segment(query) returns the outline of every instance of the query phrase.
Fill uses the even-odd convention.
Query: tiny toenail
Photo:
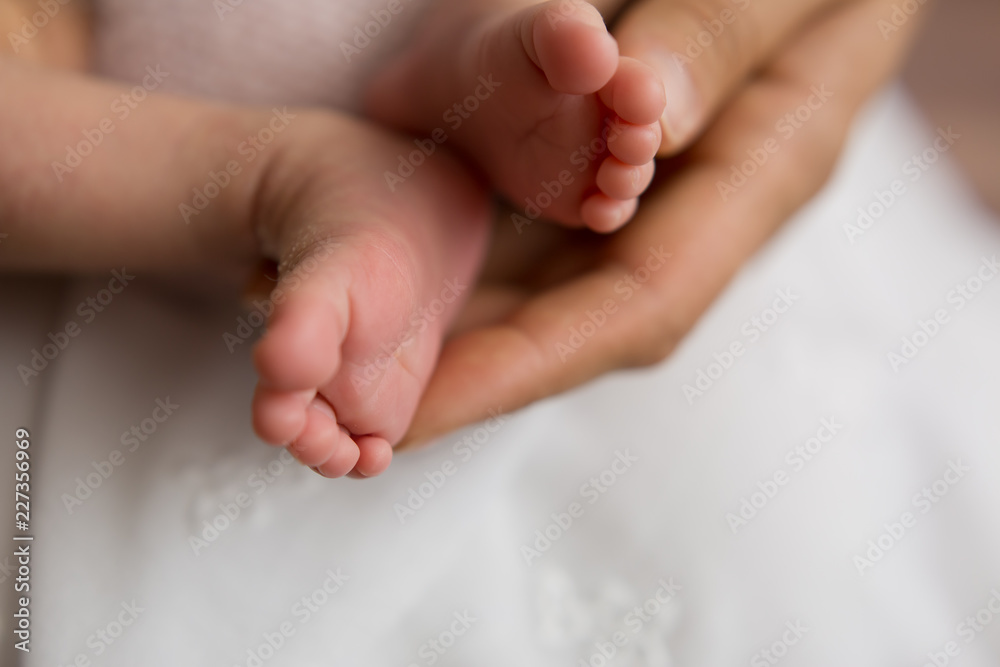
[[[310,469],[320,476],[325,478],[328,479],[332,479],[326,475],[317,467],[311,467]]]

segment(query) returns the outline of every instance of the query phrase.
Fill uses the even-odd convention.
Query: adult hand
[[[661,155],[683,154],[659,163],[660,178],[643,201],[636,219],[608,239],[570,232],[544,224],[514,225],[509,214],[500,218],[494,256],[467,313],[470,325],[458,331],[445,347],[404,445],[414,445],[487,416],[491,410],[510,411],[577,386],[610,370],[653,364],[667,357],[736,272],[773,231],[820,188],[835,163],[856,110],[897,70],[921,16],[893,17],[892,0],[647,0],[631,4],[614,29],[623,54],[644,60],[664,74],[668,98]],[[769,158],[745,181],[731,180],[732,170],[761,148]],[[602,309],[608,317],[582,344],[570,334]]]

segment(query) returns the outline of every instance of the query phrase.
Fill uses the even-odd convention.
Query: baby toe
[[[622,200],[612,199],[602,193],[598,193],[587,198],[583,203],[581,209],[581,217],[585,225],[593,231],[601,233],[609,233],[615,231],[631,219],[638,207],[638,199]]]
[[[348,273],[327,246],[318,245],[312,253],[284,274],[272,296],[274,311],[268,323],[267,332],[254,349],[254,363],[261,379],[267,386],[286,391],[314,389],[329,381],[340,365],[340,347],[349,326]]]
[[[329,456],[324,462],[314,466],[314,470],[324,477],[333,479],[343,477],[353,470],[357,464],[360,456],[360,450],[346,429],[339,428],[338,439]]]
[[[612,78],[618,66],[618,44],[608,32],[600,13],[595,7],[579,0],[561,0],[547,3],[531,10],[535,12],[532,34],[532,46],[537,58],[537,63],[544,73],[551,87],[558,92],[576,95],[592,94],[600,90]]]
[[[386,470],[391,462],[393,453],[390,443],[383,438],[372,436],[363,436],[355,440],[361,453],[351,475],[367,478],[377,476]]]
[[[306,411],[306,425],[302,432],[289,447],[290,453],[299,461],[305,465],[312,467],[320,465],[328,461],[338,448],[341,437],[341,431],[331,407],[321,398],[316,397],[309,405]]]
[[[289,392],[282,392],[257,384],[252,403],[252,413],[253,427],[258,436],[265,442],[272,445],[284,446],[296,439],[304,430],[307,418],[306,409],[314,395],[315,391]]]
[[[634,198],[641,194],[648,186],[652,180],[655,170],[655,165],[651,162],[637,166],[626,164],[613,156],[605,159],[598,170],[596,177],[596,185],[604,194],[613,199],[626,200]]]
[[[662,139],[662,131],[658,123],[643,125],[632,125],[620,121],[615,124],[620,130],[608,139],[608,150],[616,158],[629,165],[639,166],[652,161],[655,157]]]

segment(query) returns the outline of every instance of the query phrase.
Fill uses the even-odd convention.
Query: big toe
[[[314,389],[329,381],[340,365],[340,345],[348,329],[349,306],[347,277],[331,259],[329,250],[320,248],[283,275],[270,298],[274,311],[268,323],[267,332],[254,350],[254,362],[263,384],[275,390],[288,392]]]
[[[596,93],[612,79],[618,67],[618,44],[608,32],[600,13],[595,7],[580,0],[555,0],[531,9],[528,34],[523,36],[524,46],[532,60],[544,73],[550,85],[558,92],[577,95]]]

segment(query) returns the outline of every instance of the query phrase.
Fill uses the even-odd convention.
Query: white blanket
[[[25,665],[370,667],[382,665],[573,666],[764,666],[996,665],[1000,649],[1000,382],[1000,280],[993,279],[1000,248],[999,221],[977,205],[946,154],[922,171],[910,158],[934,147],[935,129],[924,126],[901,91],[892,88],[868,108],[834,179],[745,269],[668,362],[647,371],[615,374],[574,392],[446,438],[423,452],[398,457],[387,474],[372,481],[325,481],[256,441],[248,424],[253,378],[247,343],[230,354],[222,335],[236,330],[239,313],[190,304],[159,291],[138,276],[89,322],[78,305],[99,294],[111,278],[77,282],[47,311],[37,298],[3,299],[4,424],[32,427],[33,473],[32,650]],[[25,389],[14,368],[73,320],[82,330]],[[859,206],[875,214],[855,229]],[[741,357],[725,352],[742,342]]]

